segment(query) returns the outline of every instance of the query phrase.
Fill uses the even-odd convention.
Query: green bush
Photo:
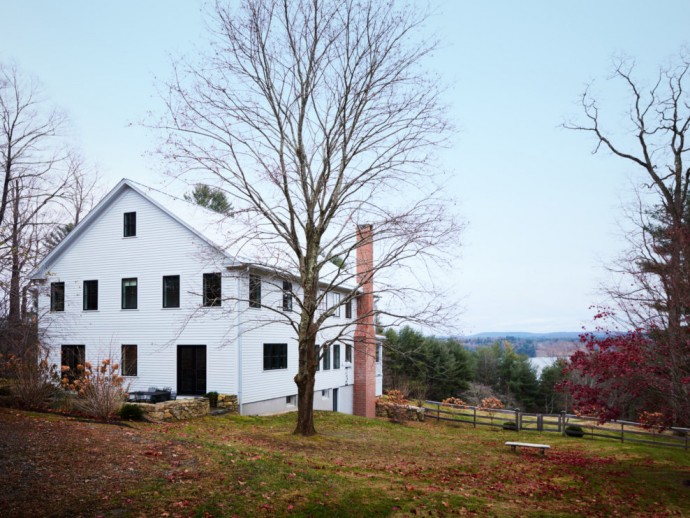
[[[505,421],[502,426],[503,429],[506,430],[517,431],[517,426],[515,422],[513,421]]]
[[[120,409],[119,414],[120,418],[124,420],[133,420],[135,421],[142,420],[143,416],[143,412],[142,408],[138,405],[134,404],[123,404]]]
[[[567,436],[580,438],[584,436],[584,431],[582,427],[578,425],[569,425],[565,427],[565,432]]]
[[[219,393],[215,391],[213,391],[208,393],[204,395],[209,399],[211,409],[212,408],[216,408],[217,406]]]

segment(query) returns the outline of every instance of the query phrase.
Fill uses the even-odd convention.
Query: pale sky
[[[591,326],[591,304],[602,301],[597,287],[606,278],[605,267],[624,247],[618,224],[623,220],[622,204],[630,197],[631,185],[643,178],[628,165],[603,152],[593,156],[594,141],[588,136],[559,128],[564,121],[581,115],[577,101],[586,84],[595,79],[594,89],[606,98],[613,122],[623,119],[625,105],[607,80],[614,55],[625,54],[636,58],[640,77],[652,81],[657,67],[675,56],[689,40],[690,4],[686,0],[632,1],[496,1],[431,0],[436,13],[427,24],[443,44],[429,65],[449,84],[450,117],[459,130],[443,157],[443,166],[452,174],[451,188],[460,201],[459,211],[469,224],[453,278],[447,281],[464,300],[465,312],[459,326],[466,334],[484,331],[579,331],[583,325]],[[88,162],[96,164],[108,188],[125,176],[150,185],[160,182],[163,168],[145,155],[155,146],[153,136],[139,125],[149,112],[160,110],[155,78],[169,78],[171,56],[192,52],[203,44],[204,22],[201,4],[193,0],[122,0],[115,2],[28,0],[0,0],[0,61],[14,60],[23,71],[39,77],[50,100],[67,112],[72,121],[71,136]]]

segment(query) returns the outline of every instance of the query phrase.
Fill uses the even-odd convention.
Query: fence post
[[[437,403],[437,422],[441,423],[440,422],[440,405],[441,404]]]
[[[537,430],[540,432],[544,431],[543,430],[543,416],[542,414],[538,414],[537,417]]]
[[[566,412],[563,410],[561,413],[559,421],[560,421],[560,427],[563,438],[564,437],[566,436],[566,430],[565,432],[566,422]]]
[[[477,407],[473,407],[473,427],[476,428],[477,416]]]
[[[515,416],[516,432],[519,432],[521,428],[521,416],[519,407],[514,409],[515,413]]]
[[[624,424],[625,423],[621,422],[621,442],[624,442]]]

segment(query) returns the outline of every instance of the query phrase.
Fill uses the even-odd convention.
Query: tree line
[[[471,405],[480,405],[482,400],[491,397],[496,397],[507,407],[536,412],[551,413],[569,409],[568,396],[557,389],[565,378],[564,370],[565,360],[559,360],[553,365],[543,369],[539,378],[527,355],[516,351],[510,342],[504,341],[469,349],[456,339],[427,336],[409,327],[404,327],[398,331],[389,328],[385,333],[386,343],[384,350],[384,390],[398,389],[411,399],[440,401],[450,397],[457,397]]]

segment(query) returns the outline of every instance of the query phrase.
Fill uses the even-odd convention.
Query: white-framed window
[[[137,345],[131,344],[123,344],[121,347],[121,372],[123,376],[138,376],[138,350]]]
[[[283,280],[282,293],[282,310],[286,312],[292,311],[293,304],[292,287],[292,282],[285,280]]]
[[[323,356],[322,361],[323,359],[323,371],[330,370],[331,366],[331,364],[330,347],[324,347]]]
[[[335,343],[332,348],[333,352],[333,369],[340,369],[340,354],[341,356],[340,349],[340,345],[339,343]]]
[[[326,390],[322,390],[321,393],[323,399],[330,399],[330,389],[324,389]]]
[[[286,397],[286,405],[289,406],[296,406],[297,402],[297,396],[295,395],[291,395]]]
[[[333,293],[332,296],[332,307],[334,307],[334,316],[336,317],[340,317],[341,313],[340,303],[341,301],[341,294],[339,293]]]
[[[136,230],[136,212],[128,212],[124,213],[123,228],[123,237],[134,237],[137,235]]]

